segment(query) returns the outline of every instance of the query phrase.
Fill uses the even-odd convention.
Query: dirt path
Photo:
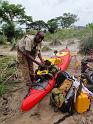
[[[29,112],[25,112],[27,113],[21,111],[20,106],[22,102],[23,98],[26,94],[27,90],[24,83],[19,83],[21,84],[16,84],[16,86],[11,90],[14,90],[5,96],[4,97],[8,99],[6,100],[2,100],[4,99],[0,98],[0,124],[52,124],[58,120],[58,119],[62,118],[65,114],[63,114],[59,112],[54,112],[53,108],[49,105],[50,96],[49,94],[39,103],[31,110]],[[90,110],[90,111],[83,114],[78,114],[76,113],[72,116],[68,118],[64,121],[59,124],[93,124],[93,103]],[[74,56],[71,60],[71,62],[68,68],[68,72],[71,74],[76,74],[78,75],[80,71],[80,69],[78,69],[76,73],[73,67],[73,66],[75,62]],[[75,39],[75,42],[73,44],[69,44],[69,49],[72,51],[78,51],[78,43]],[[66,47],[67,41],[66,42],[61,45],[62,46],[52,47],[53,51],[55,49],[60,50]],[[53,54],[52,50],[50,55],[50,52],[45,52],[44,51],[43,56],[48,57],[52,55]],[[81,60],[82,56],[78,55],[78,59]],[[7,110],[7,113],[4,113],[4,110]],[[15,53],[14,53],[15,55],[17,54]],[[2,52],[4,52],[3,50]]]

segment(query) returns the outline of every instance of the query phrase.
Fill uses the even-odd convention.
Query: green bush
[[[0,85],[0,96],[1,96],[6,92],[6,88],[5,85],[1,84]]]
[[[49,32],[46,33],[45,38],[46,41],[51,41],[53,39],[54,41],[55,38],[62,41],[63,40],[65,40],[71,38],[75,38],[82,39],[83,37],[90,36],[90,32],[88,28],[84,27],[85,28],[77,29],[72,28],[66,29],[60,29],[56,32],[54,34],[50,34]]]
[[[35,35],[37,32],[37,30],[35,30],[27,29],[26,32],[26,34]]]
[[[5,44],[7,41],[7,37],[4,35],[0,35],[0,44]]]
[[[93,52],[93,38],[91,37],[87,37],[89,38],[83,38],[85,39],[81,40],[80,45],[80,53],[85,55],[91,53],[89,52]]]
[[[17,39],[21,39],[23,37],[24,33],[22,29],[21,28],[17,28],[16,30],[15,28],[15,37],[16,41]]]
[[[4,56],[6,57],[1,57],[0,60],[0,82],[1,84],[6,83],[4,84],[12,83],[17,81],[17,66],[16,68],[17,64],[16,66],[16,61],[14,57],[8,57]]]

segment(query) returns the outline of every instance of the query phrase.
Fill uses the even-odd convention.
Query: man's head
[[[34,40],[36,43],[40,43],[44,38],[44,32],[40,32],[42,31],[38,32],[37,33],[35,36]]]

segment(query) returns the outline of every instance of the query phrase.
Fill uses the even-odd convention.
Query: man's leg
[[[25,85],[30,85],[31,83],[30,73],[29,69],[28,60],[27,59],[21,52],[17,51],[17,57],[19,64],[22,74],[22,78],[23,78],[25,83],[27,84]]]
[[[30,60],[28,60],[29,70],[32,83],[33,81],[35,76],[34,69],[34,65],[32,61]]]

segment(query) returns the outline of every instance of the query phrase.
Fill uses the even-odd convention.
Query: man
[[[40,50],[41,48],[41,43],[44,38],[44,33],[42,32],[38,32],[34,37],[31,35],[27,35],[20,40],[17,45],[17,57],[20,68],[22,73],[22,78],[23,76],[24,81],[26,84],[26,85],[30,87],[34,78],[34,71],[33,62],[40,66],[43,66],[43,61]],[[35,59],[38,54],[39,60],[40,58],[41,63],[35,60]]]

